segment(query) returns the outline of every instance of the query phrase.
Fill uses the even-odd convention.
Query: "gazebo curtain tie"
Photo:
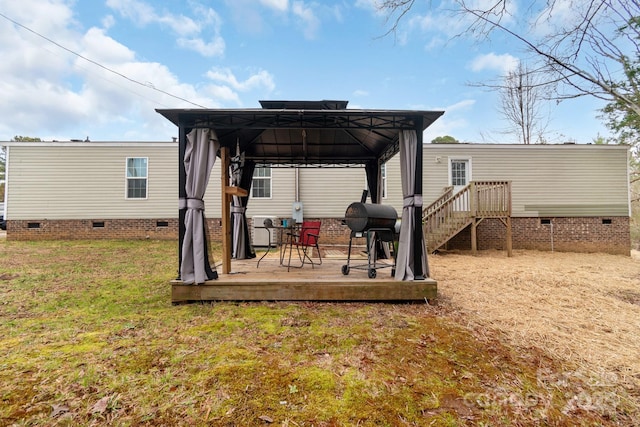
[[[205,210],[205,207],[204,200],[196,198],[182,198],[180,199],[179,200],[179,209],[193,209],[203,211]]]
[[[410,195],[403,198],[403,208],[410,207],[422,208],[423,204],[423,196],[420,194],[413,194],[415,195]]]

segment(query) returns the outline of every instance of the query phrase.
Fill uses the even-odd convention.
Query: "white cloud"
[[[241,100],[239,94],[230,87],[228,86],[211,84],[213,85],[206,85],[204,89],[206,91],[207,95],[216,100],[219,104],[215,107],[220,107],[220,104],[233,103],[237,105],[241,105]]]
[[[167,66],[153,62],[140,61],[134,51],[110,37],[106,30],[112,22],[109,17],[102,18],[105,28],[92,27],[84,32],[74,19],[69,6],[57,0],[20,1],[7,3],[5,14],[31,29],[49,37],[57,43],[120,74],[114,74],[14,25],[0,25],[0,91],[4,100],[0,105],[0,140],[5,140],[17,135],[26,135],[48,139],[85,138],[88,134],[92,140],[157,139],[159,135],[166,135],[167,140],[176,133],[175,126],[155,112],[155,108],[194,107],[189,103],[153,89],[155,88],[206,107],[220,107],[222,102],[194,85],[181,82]],[[263,83],[262,89],[273,86]],[[249,82],[248,87],[257,84]]]
[[[288,5],[288,0],[260,0],[260,2],[263,6],[279,11],[283,11],[281,12],[288,10],[289,4]]]
[[[225,42],[223,38],[217,36],[210,42],[206,42],[200,38],[178,38],[177,41],[178,46],[187,49],[192,50],[206,57],[221,56],[225,50]]]
[[[97,62],[109,64],[118,63],[126,61],[132,61],[135,57],[135,53],[125,46],[106,35],[103,29],[96,28],[90,28],[82,39],[82,46],[79,53]]]
[[[492,52],[488,54],[480,55],[473,59],[470,65],[471,71],[478,72],[487,70],[494,71],[498,71],[501,75],[505,75],[510,71],[517,67],[519,59],[509,54],[505,54],[499,55]]]
[[[454,104],[448,106],[444,108],[445,111],[453,113],[453,112],[460,111],[468,111],[474,104],[475,106],[476,101],[472,99],[467,99],[458,102]]]
[[[177,36],[177,46],[194,51],[204,56],[210,57],[223,55],[225,48],[225,43],[220,34],[221,25],[222,21],[215,10],[199,5],[193,5],[193,11],[196,19],[180,14],[158,13],[152,5],[139,0],[107,0],[107,6],[129,20],[142,27],[152,24],[158,24],[170,28]],[[212,30],[213,36],[209,42],[204,41],[200,36],[205,30]]]
[[[102,20],[101,25],[102,23],[102,28],[107,29],[111,28],[115,23],[115,18],[112,16],[114,15],[106,15]]]
[[[213,68],[206,73],[207,77],[212,80],[221,83],[238,91],[244,92],[255,89],[263,89],[269,92],[273,91],[275,87],[272,75],[266,71],[261,70],[252,75],[244,81],[239,81],[230,69],[226,68]]]
[[[559,29],[565,28],[567,25],[574,25],[582,19],[582,17],[587,15],[584,9],[591,7],[590,2],[577,2],[569,0],[557,0],[551,3],[545,3],[545,7],[543,7],[537,15],[535,15],[529,25],[531,33],[539,37],[544,37],[550,34],[558,34],[563,32]]]
[[[123,17],[142,27],[155,23],[166,25],[178,34],[183,35],[196,34],[201,31],[200,25],[190,18],[183,15],[176,15],[168,13],[158,14],[152,5],[138,0],[107,0],[107,6],[119,13]]]
[[[314,39],[316,36],[320,26],[320,21],[314,13],[314,11],[302,1],[297,1],[293,3],[292,12],[298,20],[298,25],[302,30],[306,39]]]
[[[369,92],[364,90],[355,90],[353,93],[354,96],[359,97],[364,97],[369,95]]]
[[[466,99],[442,108],[433,108],[433,110],[438,110],[445,111],[445,114],[443,115],[425,130],[423,137],[425,143],[430,141],[439,136],[451,135],[462,142],[468,132],[469,122],[467,118],[469,116],[469,112],[476,103],[474,99]]]
[[[381,6],[382,0],[356,0],[355,5],[356,7],[367,10],[375,14],[380,15],[384,14],[385,12],[381,10]]]

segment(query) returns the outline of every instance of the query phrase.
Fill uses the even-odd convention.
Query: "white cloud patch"
[[[476,104],[476,101],[472,99],[467,99],[458,102],[454,104],[448,106],[444,108],[445,111],[450,112],[463,111],[467,111]]]
[[[264,6],[268,8],[283,12],[288,10],[289,6],[289,4],[288,0],[260,0],[260,3]]]
[[[230,13],[233,21],[239,31],[246,34],[258,35],[267,34],[282,34],[284,26],[285,31],[292,27],[303,35],[306,40],[317,40],[324,19],[330,19],[337,22],[343,22],[344,18],[343,11],[346,5],[340,4],[332,5],[325,2],[295,0],[291,2],[284,0],[228,0],[226,4]]]
[[[224,53],[225,43],[220,34],[221,24],[221,19],[215,10],[198,5],[193,6],[196,19],[180,14],[174,14],[167,12],[158,12],[151,4],[138,0],[107,0],[107,5],[121,16],[142,27],[152,24],[156,24],[170,28],[177,37],[176,43],[180,47],[194,51],[206,57],[220,56]],[[213,35],[209,41],[202,39],[201,34],[206,31],[211,31]]]
[[[210,42],[206,42],[200,38],[178,38],[176,42],[178,46],[187,49],[192,50],[206,57],[211,57],[223,55],[225,48],[225,41],[220,37],[216,37]]]
[[[464,137],[468,132],[469,123],[468,118],[469,112],[477,102],[472,99],[466,99],[442,108],[433,108],[433,110],[442,110],[446,113],[442,116],[426,129],[423,136],[425,142],[431,142],[435,137],[449,135],[461,141],[464,141]]]
[[[109,16],[102,19],[105,28],[92,27],[84,31],[73,18],[74,14],[69,5],[58,0],[24,0],[19,2],[7,2],[3,13],[33,30],[50,38],[61,45],[102,65],[102,67],[81,58],[15,25],[0,25],[0,91],[4,100],[0,105],[0,140],[7,140],[16,135],[25,135],[47,139],[84,138],[89,135],[92,140],[146,140],[162,138],[168,140],[177,133],[175,126],[155,112],[155,108],[195,107],[184,99],[209,108],[222,107],[226,99],[211,96],[216,92],[201,90],[202,83],[184,84],[166,65],[139,60],[135,51],[110,37],[106,31],[114,22]],[[274,87],[273,80],[265,71],[243,83],[245,88],[259,87],[262,92]]]
[[[473,59],[470,65],[471,71],[478,72],[489,70],[490,71],[496,71],[500,73],[500,75],[504,75],[516,68],[519,62],[519,59],[509,54],[504,54],[500,55],[493,53],[481,55]]]
[[[362,9],[367,10],[377,15],[383,15],[385,12],[381,8],[382,0],[355,0],[355,6]]]
[[[84,36],[82,40],[82,45],[80,54],[99,63],[108,64],[114,64],[131,61],[135,59],[135,53],[125,46],[116,41],[105,34],[104,30],[97,28],[90,28]]]
[[[320,21],[311,7],[307,6],[303,1],[294,1],[292,8],[292,13],[296,18],[298,27],[301,28],[306,39],[315,39],[320,27]]]
[[[227,68],[213,68],[206,73],[206,76],[210,79],[216,82],[221,83],[237,91],[244,92],[256,89],[263,89],[269,92],[274,90],[275,86],[272,75],[266,71],[261,70],[253,74],[245,80],[243,81],[238,80],[231,70]]]

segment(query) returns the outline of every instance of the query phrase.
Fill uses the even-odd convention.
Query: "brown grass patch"
[[[632,391],[637,397],[640,386],[640,266],[637,253],[632,257],[597,254],[561,253],[526,251],[514,251],[514,256],[510,258],[502,251],[480,251],[477,256],[459,253],[447,253],[430,257],[431,275],[438,281],[439,295],[455,316],[476,330],[486,334],[498,334],[523,351],[533,348],[541,350],[555,359],[573,364],[582,376],[609,383],[614,382]]]

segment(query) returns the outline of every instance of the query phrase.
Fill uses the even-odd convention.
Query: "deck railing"
[[[449,186],[444,188],[442,194],[433,202],[425,208],[423,210],[423,218],[428,215],[433,211],[446,202],[453,194],[453,186]]]
[[[423,227],[428,247],[430,251],[436,250],[477,218],[503,218],[511,215],[511,187],[509,181],[474,181],[455,194],[452,194],[452,190],[440,197],[433,203],[423,210]]]
[[[474,216],[486,218],[491,217],[500,217],[511,216],[511,186],[509,181],[482,181],[480,182],[471,182],[469,185],[472,196],[475,199],[473,204],[475,208],[473,212]]]

